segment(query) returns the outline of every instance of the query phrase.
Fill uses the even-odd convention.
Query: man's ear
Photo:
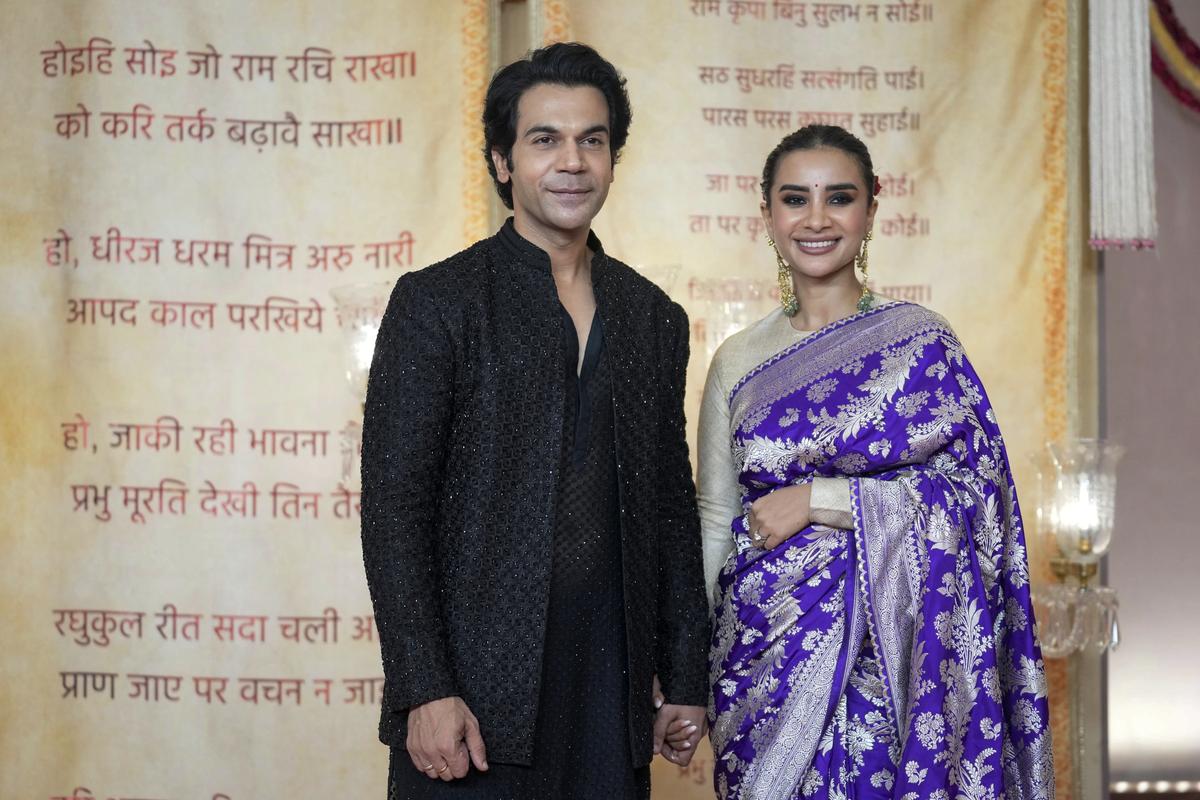
[[[509,161],[501,151],[497,148],[493,148],[491,152],[491,156],[496,172],[497,178],[500,183],[507,183],[511,178],[511,172],[509,166]]]

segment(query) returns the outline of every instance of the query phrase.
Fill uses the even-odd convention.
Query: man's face
[[[602,207],[613,179],[608,110],[604,95],[594,87],[570,87],[554,84],[539,84],[524,92],[519,101],[511,170],[500,152],[493,150],[492,155],[500,182],[511,181],[515,221],[523,234],[559,238],[563,233],[576,234],[589,229],[592,221]]]

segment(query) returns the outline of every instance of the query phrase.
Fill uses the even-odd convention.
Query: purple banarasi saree
[[[710,665],[714,693],[710,717],[717,794],[722,798],[768,800],[791,798],[893,798],[897,800],[1052,800],[1054,784],[1045,677],[1030,604],[1028,567],[1019,509],[999,428],[981,382],[943,318],[914,304],[889,303],[832,324],[770,358],[739,381],[730,394],[732,443],[746,507],[771,490],[821,477],[850,477],[854,530],[809,526],[769,552],[751,546],[744,516],[731,523],[736,547],[720,574]]]

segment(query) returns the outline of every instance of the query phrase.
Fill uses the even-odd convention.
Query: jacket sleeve
[[[438,312],[438,305],[422,292],[416,273],[399,278],[379,329],[369,377],[363,424],[361,529],[364,564],[382,650],[384,672],[392,709],[398,711],[436,699],[459,694],[452,670],[440,592],[435,577],[438,536],[438,495],[452,415],[454,363],[452,340]]]
[[[689,347],[689,327],[686,314],[679,305],[672,303],[664,320],[667,360],[665,366],[662,413],[658,442],[661,470],[658,503],[661,513],[658,540],[659,588],[656,666],[667,702],[682,705],[708,705],[707,654],[709,636],[708,605],[705,598],[702,545],[694,484],[688,452],[684,406]]]

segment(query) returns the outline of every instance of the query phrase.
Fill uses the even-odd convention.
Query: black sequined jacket
[[[517,235],[510,220],[499,233],[438,264],[400,277],[379,330],[366,401],[362,453],[362,535],[364,560],[382,648],[385,682],[379,739],[392,746],[405,744],[407,708],[441,697],[460,695],[479,719],[490,761],[528,764],[532,756],[551,562],[552,518],[563,431],[561,308],[546,253]],[[708,624],[695,493],[687,450],[683,407],[689,331],[685,311],[632,268],[605,255],[597,238],[590,237],[594,289],[612,371],[629,666],[631,741],[635,766],[650,762],[652,742],[651,682],[657,673],[669,703],[706,706]],[[588,736],[582,729],[562,735]]]

